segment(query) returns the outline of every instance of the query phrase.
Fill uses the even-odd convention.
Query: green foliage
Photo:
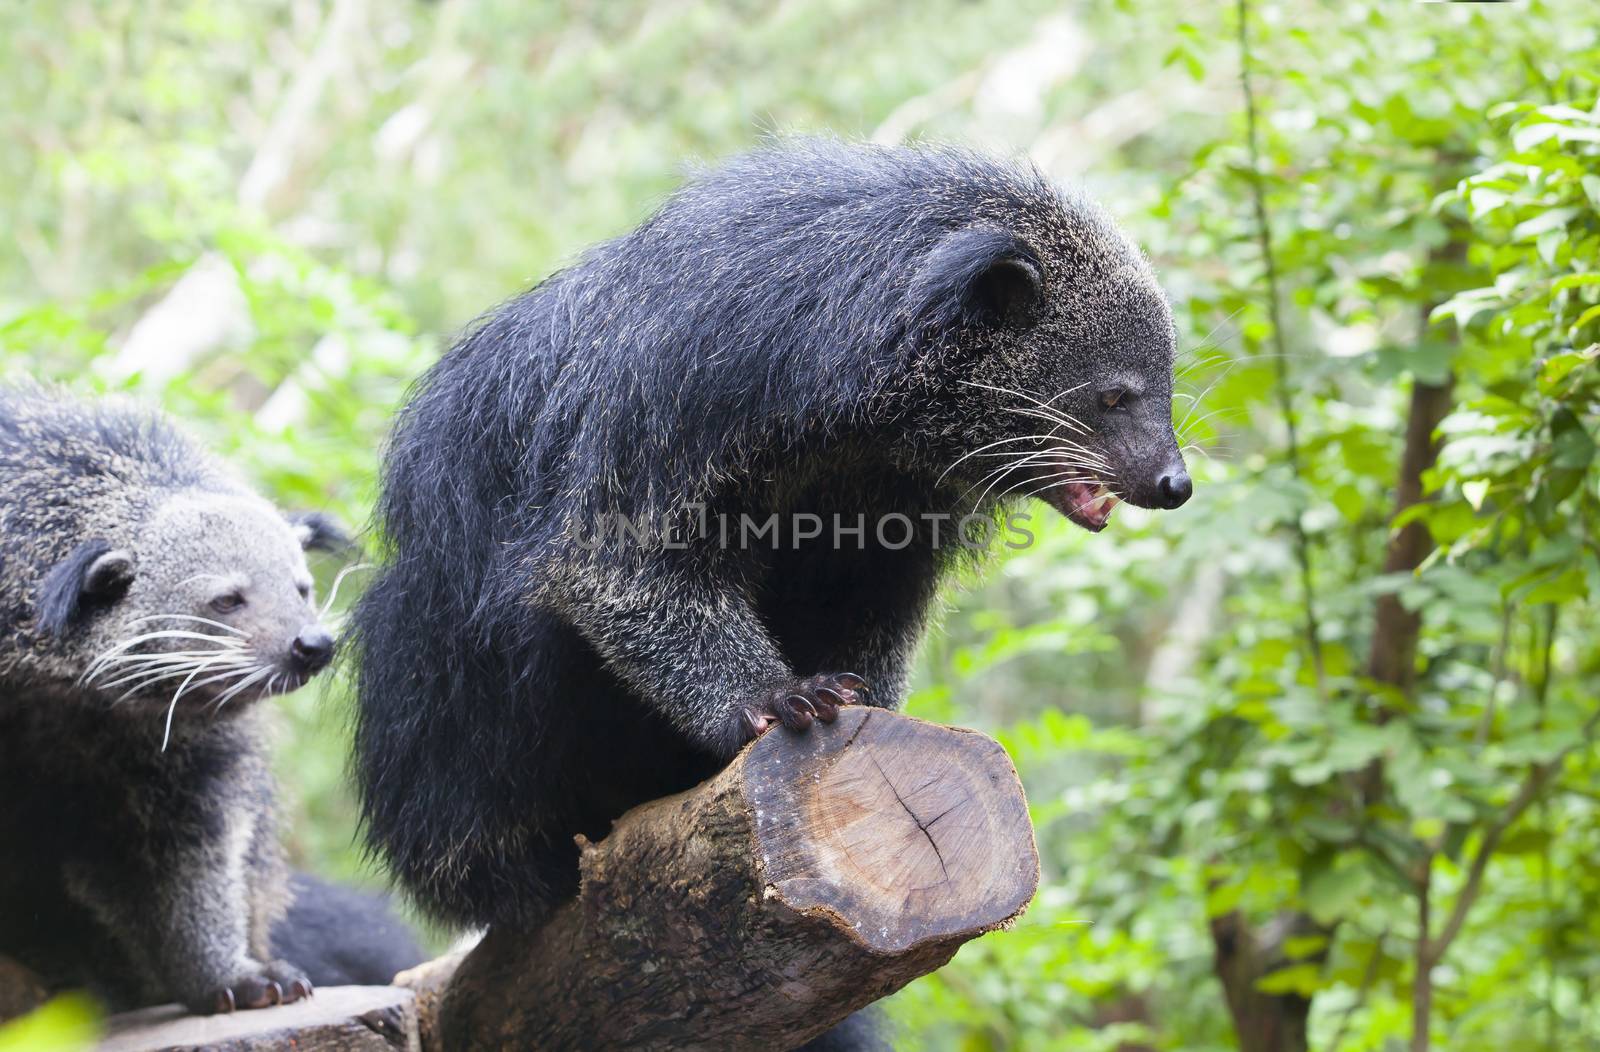
[[[1600,1043],[1600,809],[1593,738],[1599,672],[1596,420],[1600,373],[1600,15],[1584,4],[1447,5],[1259,0],[1249,15],[1259,154],[1246,149],[1235,11],[1154,0],[1083,2],[796,0],[787,3],[530,5],[494,0],[379,5],[344,0],[148,5],[113,0],[0,10],[0,82],[12,104],[0,166],[0,371],[158,399],[290,505],[328,508],[364,524],[389,413],[456,326],[644,214],[690,159],[726,155],[772,128],[967,139],[1031,155],[1054,174],[1084,182],[1133,227],[1161,269],[1185,334],[1176,412],[1198,482],[1196,500],[1164,517],[1121,508],[1111,531],[1092,538],[1037,511],[1038,543],[966,583],[924,653],[912,711],[987,728],[1009,748],[1028,787],[1046,874],[1039,898],[1016,930],[983,939],[890,1002],[911,1049],[1234,1049],[1238,1042],[1213,965],[1212,920],[1240,917],[1258,933],[1297,919],[1259,991],[1310,998],[1313,1048],[1393,1050],[1410,1042],[1419,952],[1433,950],[1431,1036],[1436,1047],[1569,1049]],[[345,690],[333,680],[282,702],[289,724],[279,765],[295,804],[290,846],[301,865],[365,880],[343,770]],[[1446,388],[1441,457],[1422,479],[1428,499],[1396,519],[1395,491],[1415,384]],[[1422,619],[1410,688],[1372,677],[1375,608],[1387,596]],[[1413,521],[1433,539],[1418,573],[1384,573],[1390,537]],[[1275,329],[1255,211],[1257,194],[1269,220],[1281,327]]]
[[[86,1052],[95,1046],[100,1030],[100,1010],[92,999],[78,995],[64,995],[53,999],[26,1016],[0,1026],[0,1052]]]

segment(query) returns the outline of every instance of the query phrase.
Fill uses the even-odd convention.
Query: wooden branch
[[[536,934],[494,929],[466,957],[445,992],[440,1021],[444,1048],[664,1048],[779,1049],[797,1047],[860,1008],[946,963],[962,943],[1012,923],[1037,890],[1038,859],[1021,787],[1004,749],[985,736],[868,708],[847,708],[832,727],[819,725],[804,735],[774,729],[745,751],[728,769],[694,790],[633,809],[599,845],[581,841],[582,891]]]
[[[344,986],[318,989],[312,998],[284,1006],[212,1016],[193,1016],[180,1005],[164,1005],[111,1016],[99,1052],[218,1052],[269,1052],[290,1048],[305,1052],[415,1052],[420,1047],[415,999],[410,991],[389,987]]]

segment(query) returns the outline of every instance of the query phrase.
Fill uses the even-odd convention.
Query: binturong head
[[[244,703],[299,687],[333,660],[335,637],[321,622],[304,551],[342,546],[343,536],[321,515],[286,517],[268,502],[248,492],[181,490],[165,495],[135,521],[108,522],[95,538],[80,543],[46,575],[37,591],[35,617],[37,647],[56,656],[55,666],[77,672],[74,692],[126,711],[165,713],[169,730],[173,719],[240,710]]]
[[[935,308],[925,299],[912,309],[956,322],[940,353],[953,368],[937,370],[962,423],[945,434],[958,438],[947,473],[983,502],[1038,496],[1084,529],[1101,531],[1119,499],[1144,508],[1175,509],[1189,500],[1193,487],[1175,436],[1172,419],[1175,328],[1167,301],[1144,254],[1097,208],[1086,201],[1062,196],[1038,178],[1023,198],[1014,198],[945,237],[927,256],[912,295],[946,300]]]

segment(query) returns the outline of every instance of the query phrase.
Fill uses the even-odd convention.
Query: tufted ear
[[[1042,273],[1035,253],[1014,234],[1000,229],[977,227],[951,232],[929,251],[910,286],[909,309],[918,329],[940,330],[973,325],[1010,325],[1026,323],[1042,296]]]
[[[321,512],[299,512],[288,515],[289,521],[304,550],[330,552],[343,551],[353,546],[353,542],[345,530],[333,517]]]
[[[81,544],[52,569],[41,584],[37,599],[36,622],[41,635],[61,636],[87,605],[112,601],[126,593],[134,578],[134,559],[130,552],[112,548],[106,541],[92,540]]]

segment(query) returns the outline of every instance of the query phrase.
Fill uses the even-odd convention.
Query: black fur
[[[427,958],[410,929],[396,916],[384,897],[333,884],[304,873],[295,873],[290,880],[291,901],[285,914],[272,928],[271,939],[275,955],[296,962],[316,985],[388,985],[397,973],[414,966]]]
[[[301,539],[302,547],[307,551],[331,552],[336,553],[346,551],[354,547],[354,543],[338,520],[324,512],[294,512],[287,517]]]
[[[90,540],[79,545],[47,574],[39,588],[36,613],[37,627],[41,634],[58,637],[77,615],[83,602],[92,596],[93,590],[88,587],[88,573],[94,563],[113,549],[104,540]]]
[[[1154,505],[1160,480],[1182,472],[1170,420],[1172,327],[1165,303],[1140,253],[1091,205],[1060,193],[1035,171],[957,151],[800,142],[764,149],[692,182],[643,225],[490,314],[438,363],[401,414],[386,454],[378,527],[388,557],[353,618],[360,657],[356,766],[369,842],[428,911],[450,922],[534,926],[577,885],[574,833],[598,839],[626,807],[693,785],[727,761],[747,738],[750,715],[810,720],[779,705],[810,673],[859,673],[871,688],[852,699],[895,705],[940,575],[963,551],[924,519],[905,548],[878,543],[869,526],[880,515],[995,513],[997,498],[977,492],[993,462],[963,456],[1039,433],[1061,459],[1011,464],[1000,481],[1045,488],[1075,456],[1128,500]],[[782,526],[782,547],[727,548],[700,536],[681,547],[613,542],[590,549],[573,538],[610,514],[669,516],[693,503],[716,513],[866,515],[865,544],[809,541]],[[1032,397],[1085,424],[1076,445],[1027,415]]]

